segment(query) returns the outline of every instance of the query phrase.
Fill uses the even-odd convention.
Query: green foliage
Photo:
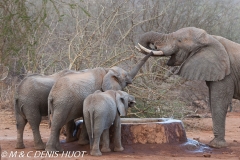
[[[137,99],[137,104],[134,108],[130,108],[128,112],[129,112],[128,117],[147,118],[151,117],[154,118],[167,118],[171,117],[172,118],[181,119],[185,117],[185,116],[188,112],[185,108],[186,104],[183,102],[177,99],[172,100],[166,99],[156,100],[148,101],[141,99]]]

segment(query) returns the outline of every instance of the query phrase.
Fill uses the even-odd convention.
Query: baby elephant
[[[124,149],[121,143],[121,129],[120,116],[125,116],[127,112],[128,107],[132,107],[136,103],[134,97],[130,95],[123,91],[118,91],[110,90],[103,92],[99,91],[99,90],[89,95],[84,101],[83,107],[83,111],[84,119],[89,137],[90,143],[90,154],[96,156],[102,155],[99,149],[99,141],[102,134],[102,147],[101,152],[110,152],[109,143],[109,129],[112,124],[114,124],[114,151],[123,151]]]

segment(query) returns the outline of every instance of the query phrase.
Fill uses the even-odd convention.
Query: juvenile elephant
[[[83,116],[83,102],[86,97],[91,94],[98,90],[106,91],[107,90],[121,90],[129,84],[131,84],[133,79],[136,75],[139,70],[142,66],[152,54],[152,52],[143,58],[130,72],[127,72],[121,68],[115,66],[111,68],[102,68],[100,67],[92,69],[85,70],[85,72],[77,73],[73,73],[63,77],[58,80],[53,86],[49,95],[48,100],[49,114],[51,113],[52,117],[51,124],[51,133],[48,141],[46,145],[46,151],[62,151],[61,146],[59,140],[59,133],[62,126],[67,123],[67,127],[69,125],[69,121]],[[86,140],[87,134],[86,128],[83,122],[83,127],[79,139],[79,144],[84,144],[88,143]]]
[[[64,70],[59,72],[52,75],[47,76],[36,74],[30,75],[23,79],[23,80],[18,86],[16,90],[15,97],[15,106],[14,104],[16,121],[17,133],[17,143],[15,148],[20,149],[25,148],[23,141],[23,134],[26,123],[29,122],[33,132],[35,148],[38,149],[45,149],[45,145],[42,140],[41,137],[39,130],[39,126],[41,121],[41,117],[43,116],[47,116],[48,114],[48,96],[51,89],[53,85],[56,81],[57,79],[70,73],[75,72],[73,71],[68,70]],[[72,138],[70,132],[67,136],[68,141]]]
[[[210,146],[219,148],[228,146],[225,140],[225,124],[227,109],[233,98],[240,99],[240,45],[225,38],[218,36],[208,34],[207,32],[201,29],[192,27],[187,28],[183,28],[175,32],[168,34],[163,34],[155,32],[149,32],[142,35],[139,41],[140,46],[139,50],[145,54],[154,50],[154,52],[159,51],[158,53],[154,53],[155,56],[170,56],[170,58],[166,65],[173,66],[180,66],[177,74],[188,80],[205,80],[209,90],[210,107],[212,115],[214,139],[209,144]]]
[[[99,149],[99,144],[101,135],[103,134],[102,148],[101,151],[104,152],[110,152],[109,143],[109,130],[110,126],[114,123],[114,151],[123,151],[124,149],[121,143],[121,129],[120,116],[125,116],[127,112],[128,107],[132,107],[136,103],[134,97],[123,91],[118,91],[110,90],[103,92],[99,91],[99,90],[91,94],[84,100],[83,107],[83,111],[84,119],[88,134],[90,142],[90,154],[96,156],[102,155]]]

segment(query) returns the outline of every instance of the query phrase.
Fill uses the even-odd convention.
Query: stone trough
[[[121,136],[122,144],[132,144],[136,143],[147,144],[151,144],[156,143],[154,144],[174,143],[180,143],[187,142],[187,139],[185,130],[182,121],[174,119],[166,118],[121,118]],[[111,127],[110,129],[110,136],[111,138],[113,134],[113,130]],[[76,123],[80,124],[83,122],[81,120]],[[81,124],[80,127],[79,127],[81,130]]]
[[[122,143],[125,144],[131,144],[136,143],[147,144],[147,143],[151,144],[155,143],[158,144],[169,143],[182,142],[186,142],[187,140],[186,134],[182,121],[168,118],[122,118],[121,121],[121,127]]]

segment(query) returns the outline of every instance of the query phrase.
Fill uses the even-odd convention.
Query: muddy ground
[[[16,141],[16,130],[14,118],[12,112],[8,111],[0,111],[0,125],[0,142],[2,150],[2,160],[11,159],[17,160],[22,159],[42,159],[40,160],[49,159],[70,159],[74,160],[79,159],[106,159],[104,160],[121,159],[127,160],[136,159],[152,159],[171,160],[192,159],[196,160],[201,159],[217,159],[240,160],[240,112],[231,112],[227,114],[226,136],[226,140],[229,145],[227,148],[221,149],[215,149],[209,148],[203,145],[197,150],[186,149],[188,148],[180,144],[164,144],[160,145],[156,144],[144,144],[124,145],[125,150],[122,152],[117,152],[103,153],[103,156],[99,157],[95,157],[88,155],[89,151],[89,145],[81,146],[76,143],[78,142],[66,143],[64,141],[65,136],[61,136],[61,140],[64,150],[72,151],[74,152],[66,152],[63,154],[57,154],[47,155],[43,152],[37,151],[34,148],[32,133],[28,124],[25,129],[24,140],[26,148],[24,149],[16,149],[14,148]],[[199,141],[204,144],[208,143],[213,137],[212,130],[212,121],[209,114],[206,116],[199,116],[203,118],[188,118],[184,120],[187,136],[190,139],[195,139]],[[50,132],[47,124],[47,120],[43,120],[40,127],[41,134],[44,142],[47,142]],[[84,155],[82,151],[87,151]]]

